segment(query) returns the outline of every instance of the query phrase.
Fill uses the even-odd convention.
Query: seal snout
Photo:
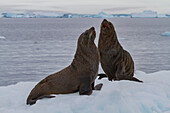
[[[105,18],[101,24],[101,28],[102,28],[106,29],[108,24],[108,22]]]
[[[108,22],[105,18],[102,23],[104,22]]]
[[[90,31],[94,31],[95,29],[96,28],[92,27],[91,26]]]
[[[96,36],[95,28],[93,27],[92,26],[89,30],[89,38],[93,40],[93,42]]]

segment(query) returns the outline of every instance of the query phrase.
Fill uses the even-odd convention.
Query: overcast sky
[[[170,0],[0,0],[0,12],[9,11],[30,11],[34,10],[53,11],[69,12],[78,13],[82,13],[91,14],[98,13],[101,11],[103,11],[109,14],[114,13],[123,13],[140,12],[144,10],[151,10],[156,11],[159,13],[166,13],[170,14]]]

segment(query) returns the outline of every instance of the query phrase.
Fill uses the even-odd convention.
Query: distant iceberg
[[[128,18],[163,18],[167,17],[166,18],[170,17],[170,15],[168,14],[159,14],[156,12],[149,10],[145,10],[145,11],[137,13],[125,14],[108,14],[104,12],[103,11],[97,14],[81,14],[71,13],[57,12],[41,11],[30,12],[16,13],[2,13],[0,14],[0,18],[121,18],[119,17]]]
[[[4,17],[2,16],[4,15],[0,14],[0,18]]]
[[[170,18],[170,15],[169,14],[165,14],[167,15],[165,16]]]
[[[64,14],[63,13],[51,12],[34,12],[35,17],[38,18],[61,18]]]
[[[160,35],[162,36],[166,36],[170,37],[170,32],[165,32]]]
[[[103,12],[101,12],[97,14],[71,14],[73,13],[64,14],[62,18],[113,18],[114,16],[113,15],[109,15]]]
[[[2,13],[1,15],[6,18],[21,18],[25,17],[25,14],[21,13]]]
[[[158,14],[157,17],[160,18],[164,18],[169,17],[165,15],[167,14]]]
[[[157,12],[156,12],[149,10],[145,10],[145,11],[138,13],[131,13],[132,18],[157,18],[158,16]]]
[[[3,36],[0,36],[0,39],[5,40],[3,39],[7,39]]]
[[[113,16],[119,18],[120,17],[127,18],[131,18],[131,14],[112,14]]]
[[[8,18],[59,18],[63,16],[64,14],[63,13],[51,12],[34,12],[32,13],[4,13],[0,14],[3,16],[1,17]]]
[[[92,18],[113,18],[114,16],[113,15],[109,15],[103,12],[101,12],[95,15],[91,15]]]

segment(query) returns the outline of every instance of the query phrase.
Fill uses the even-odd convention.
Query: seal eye
[[[103,24],[103,28],[107,28],[107,25],[105,24]]]

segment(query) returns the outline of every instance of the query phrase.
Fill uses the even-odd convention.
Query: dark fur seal
[[[101,28],[100,33],[98,46],[99,50],[100,56],[101,65],[103,69],[106,74],[99,74],[100,77],[98,78],[100,79],[107,76],[110,81],[115,80],[130,80],[132,81],[143,82],[137,79],[138,78],[133,77],[134,75],[134,63],[132,58],[130,54],[125,50],[123,48],[120,44],[117,38],[117,37],[113,24],[105,19],[104,19],[102,23],[101,24]]]
[[[96,33],[94,27],[91,27],[90,29],[81,34],[78,40],[78,43],[76,53],[72,62],[69,66],[62,70],[47,77],[38,83],[32,90],[30,94],[27,99],[27,104],[31,104],[29,105],[35,104],[38,99],[45,98],[51,98],[56,96],[50,96],[50,94],[62,94],[73,93],[79,91],[80,96],[81,95],[89,95],[91,94],[93,89],[100,90],[102,86],[102,84],[98,84],[95,88],[94,85],[94,81],[96,78],[98,73],[99,59],[99,55],[98,50],[94,42],[96,35]]]

